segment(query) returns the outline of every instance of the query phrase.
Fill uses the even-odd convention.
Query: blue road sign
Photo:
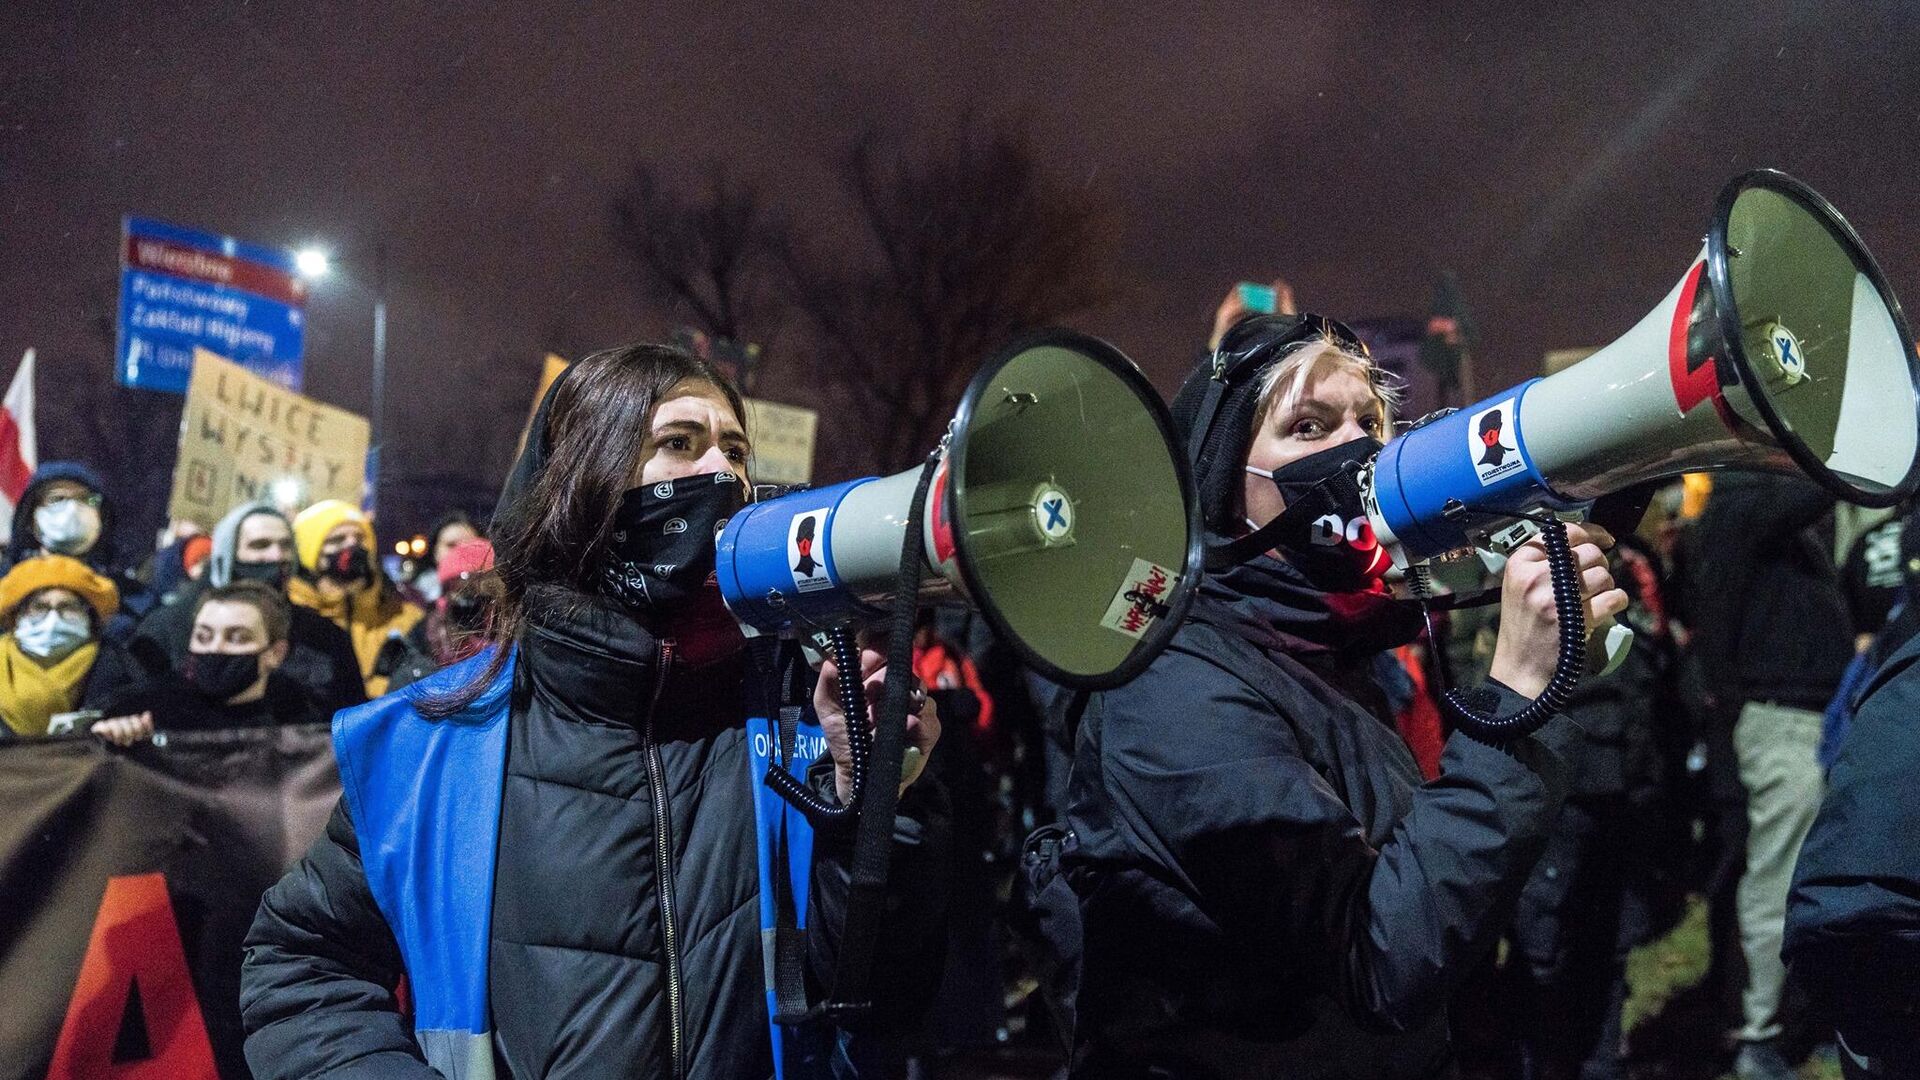
[[[203,347],[293,390],[301,389],[304,310],[307,289],[290,253],[148,219],[124,218],[116,375],[124,386],[185,393],[195,346]]]

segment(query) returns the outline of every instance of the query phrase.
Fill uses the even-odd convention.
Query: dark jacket
[[[123,689],[99,706],[107,718],[152,712],[157,731],[228,729],[283,724],[319,723],[328,719],[303,686],[276,673],[269,675],[265,696],[257,701],[233,706],[212,700],[182,676],[169,671]]]
[[[1451,1060],[1445,1003],[1457,979],[1494,945],[1559,807],[1567,781],[1555,746],[1571,736],[1570,722],[1558,717],[1537,735],[1497,748],[1455,734],[1444,747],[1441,777],[1423,786],[1413,757],[1385,716],[1368,710],[1346,688],[1363,656],[1324,652],[1306,663],[1283,567],[1264,557],[1210,582],[1168,650],[1131,684],[1093,697],[1080,723],[1068,818],[1081,846],[1069,873],[1083,902],[1085,945],[1074,1075],[1088,1077],[1421,1077],[1447,1074]],[[1503,713],[1520,707],[1520,698],[1496,687]]]
[[[290,604],[289,654],[277,674],[305,688],[324,716],[367,700],[351,638],[332,621],[307,608]],[[189,648],[196,606],[205,586],[189,582],[172,601],[154,607],[135,627],[126,645],[126,654],[134,663],[126,670],[101,676],[98,687],[89,686],[89,702],[126,691],[140,681],[182,671]]]
[[[389,678],[389,690],[397,690],[425,678],[443,667],[434,656],[428,637],[429,624],[436,618],[437,610],[429,607],[428,613],[401,639],[401,654]]]
[[[1829,778],[1827,794],[1799,854],[1787,906],[1783,955],[1795,976],[1839,1022],[1840,1033],[1852,1050],[1920,1067],[1920,846],[1913,841],[1920,824],[1920,800],[1915,797],[1915,775],[1920,772],[1920,636],[1909,636],[1867,682]]]
[[[492,896],[488,979],[495,1066],[499,1076],[758,1078],[771,1076],[742,690],[744,653],[696,671],[675,663],[660,683],[662,644],[621,611],[562,595],[535,595],[517,653]],[[400,951],[362,872],[353,822],[338,812],[324,840],[264,900],[249,939],[242,1004],[256,1076],[431,1076],[405,1021],[392,1011]],[[916,1015],[937,982],[942,886],[933,874],[945,833],[945,807],[937,788],[915,784],[896,823],[895,900],[876,970],[891,979],[875,995],[890,1006],[882,1021]],[[809,960],[816,978],[830,974],[847,869],[845,845],[822,836],[814,862]],[[675,1031],[684,1073],[672,1068]]]
[[[1687,608],[1697,662],[1723,707],[1733,711],[1744,701],[1770,701],[1815,711],[1825,708],[1853,655],[1851,619],[1835,565],[1829,526],[1824,542],[1815,529],[1834,509],[1834,497],[1804,478],[1727,473],[1716,476],[1714,489],[1692,535]]]

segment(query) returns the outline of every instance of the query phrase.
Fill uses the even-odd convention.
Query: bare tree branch
[[[723,167],[715,166],[696,195],[686,195],[669,188],[651,165],[642,162],[611,203],[615,238],[635,264],[642,293],[649,299],[691,319],[695,327],[706,334],[745,343],[755,320],[771,315],[774,261],[770,258],[779,227],[757,186],[733,180]]]
[[[1109,302],[1118,290],[1109,271],[1113,217],[1094,195],[1049,176],[1026,129],[1012,125],[987,126],[966,118],[948,135],[914,146],[869,130],[841,158],[840,178],[869,249],[864,270],[848,271],[849,255],[816,242],[789,249],[782,258],[794,302],[820,340],[813,354],[816,379],[839,393],[857,414],[875,418],[869,451],[882,471],[905,467],[938,438],[957,397],[987,354],[1025,332]]]

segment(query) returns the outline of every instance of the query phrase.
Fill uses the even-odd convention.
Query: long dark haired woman
[[[755,827],[744,718],[757,669],[714,586],[714,535],[745,500],[748,446],[739,394],[716,368],[678,349],[641,344],[592,355],[563,374],[544,400],[495,522],[499,591],[488,651],[337,719],[335,740],[345,795],[324,839],[265,899],[249,940],[243,990],[249,1061],[258,1077],[305,1076],[391,1063],[382,1076],[588,1076],[756,1079],[775,1075],[764,982]],[[937,980],[944,808],[938,789],[921,782],[901,798],[892,878],[899,883],[876,969],[895,979],[876,993],[883,1018],[911,1016]],[[839,672],[826,665],[813,695],[832,753],[815,769],[818,789],[845,795],[845,716],[834,702]],[[815,916],[844,904],[847,842],[824,834],[816,845],[811,884]],[[816,916],[807,955],[813,977],[831,973],[833,920]],[[929,708],[910,720],[909,742],[930,753],[939,723]],[[414,1006],[411,1027],[394,1008],[393,988],[404,970]],[[865,685],[877,695],[880,655],[866,653]],[[789,1055],[785,1076],[815,1075]]]
[[[1445,1003],[1454,984],[1494,943],[1541,848],[1564,791],[1564,767],[1553,747],[1571,733],[1563,716],[1530,737],[1497,747],[1454,734],[1445,746],[1440,777],[1426,785],[1366,672],[1377,653],[1412,639],[1421,621],[1381,586],[1385,555],[1372,541],[1356,504],[1319,506],[1308,530],[1211,575],[1172,645],[1133,683],[1090,699],[1080,719],[1067,818],[1079,846],[1065,861],[1085,926],[1073,1075],[1086,1078],[1429,1077],[1451,1072]],[[1387,432],[1390,391],[1352,332],[1324,319],[1259,317],[1237,324],[1174,399],[1174,419],[1191,447],[1206,525],[1220,549],[1330,490],[1320,481],[1365,462]],[[1492,693],[1504,715],[1542,691],[1553,668],[1557,634],[1542,553],[1529,547],[1508,561]],[[1626,603],[1606,572],[1602,531],[1571,529],[1591,614],[1614,614]]]

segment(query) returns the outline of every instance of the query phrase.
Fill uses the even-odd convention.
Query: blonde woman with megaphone
[[[1559,716],[1532,735],[1496,746],[1455,733],[1444,747],[1441,776],[1425,785],[1367,673],[1370,659],[1418,633],[1421,613],[1381,585],[1387,562],[1344,474],[1373,455],[1387,434],[1393,394],[1357,337],[1332,319],[1287,315],[1248,318],[1233,326],[1173,400],[1175,427],[1186,441],[1209,538],[1209,578],[1170,647],[1133,683],[1086,698],[1078,722],[1062,870],[1079,902],[1081,955],[1071,1074],[1104,1080],[1138,1077],[1428,1077],[1451,1073],[1446,1003],[1460,978],[1494,946],[1565,795],[1565,767],[1558,747],[1576,732]],[[1483,702],[1507,714],[1541,693],[1554,671],[1558,634],[1544,552],[1531,545],[1516,552],[1505,569],[1500,636]],[[1627,600],[1608,575],[1604,529],[1570,526],[1590,621],[1620,613]],[[1245,553],[1233,543],[1279,517],[1287,519],[1276,548]]]

